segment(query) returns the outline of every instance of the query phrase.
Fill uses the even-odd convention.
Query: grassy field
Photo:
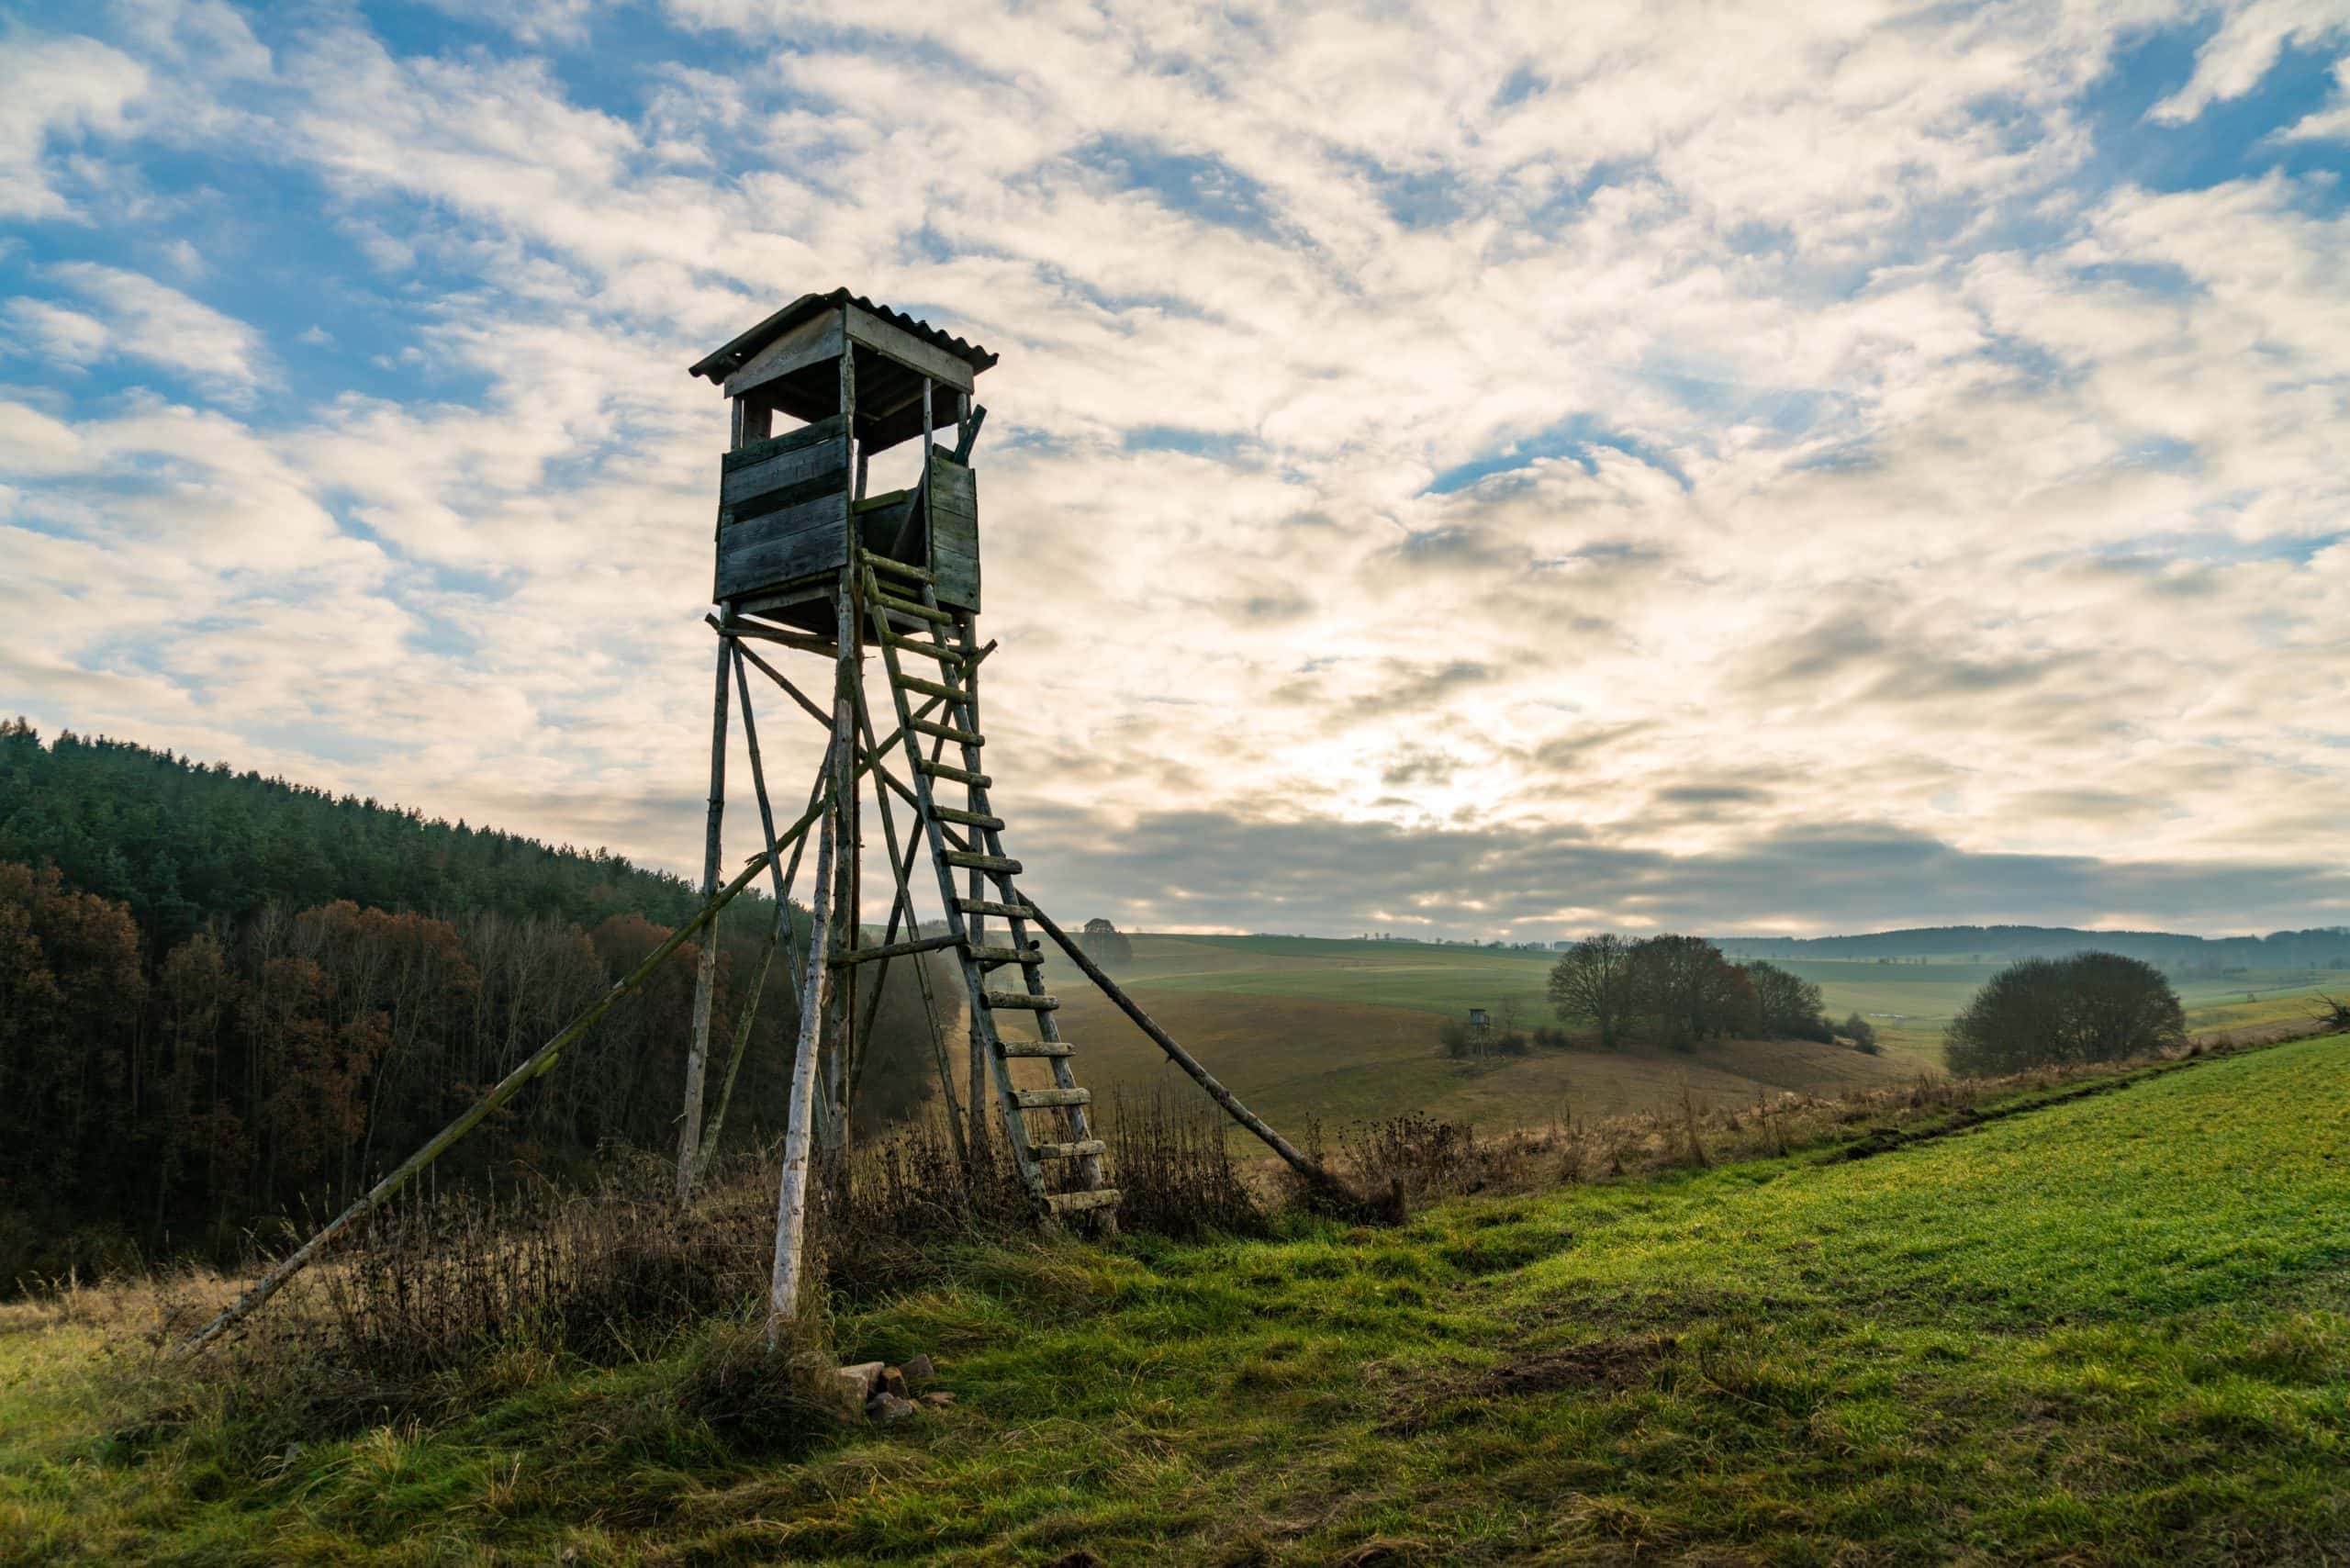
[[[90,1371],[91,1332],[20,1315],[0,1349],[0,1562],[744,1563],[755,1562],[1830,1563],[2320,1563],[2350,1549],[2350,1036],[2177,1065],[1855,1160],[1797,1156],[1632,1182],[1442,1204],[1397,1231],[1303,1223],[1277,1241],[966,1249],[940,1276],[838,1311],[833,1327],[843,1359],[934,1353],[959,1404],[895,1429],[835,1428],[777,1453],[679,1411],[712,1339],[621,1368],[518,1363],[481,1405],[436,1425],[382,1428],[297,1448],[219,1423],[162,1432]]]
[[[1293,1126],[1315,1115],[1332,1125],[1417,1110],[1492,1128],[1608,1114],[1676,1102],[1684,1083],[1702,1105],[1751,1104],[1760,1092],[1828,1092],[1875,1085],[1941,1069],[1942,1027],[2000,965],[1966,963],[1802,962],[1787,966],[1820,984],[1831,1017],[1860,1011],[1879,1028],[1883,1056],[1801,1042],[1712,1042],[1692,1054],[1646,1048],[1615,1053],[1539,1050],[1527,1058],[1467,1067],[1438,1055],[1434,1034],[1438,1020],[1516,1005],[1522,1027],[1553,1022],[1544,988],[1555,955],[1459,946],[1273,936],[1224,937],[1139,935],[1116,977],[1174,1036],[1276,1126]],[[1080,1045],[1080,1080],[1104,1094],[1185,1082],[1147,1039],[1066,964],[1047,967],[1064,1036]],[[2305,975],[2185,989],[2194,1027],[2235,1027],[2305,1014],[2313,987]],[[2315,987],[2350,994],[2350,975],[2329,975]]]
[[[1836,1090],[1899,1081],[1915,1070],[1891,1059],[1806,1042],[1709,1042],[1694,1051],[1550,1049],[1472,1066],[1439,1053],[1436,1028],[1474,1004],[1498,1008],[1516,998],[1528,1026],[1550,1018],[1541,994],[1550,961],[1539,955],[1293,938],[1179,938],[1137,936],[1135,961],[1119,969],[1118,979],[1158,1020],[1260,1114],[1293,1131],[1316,1116],[1330,1127],[1415,1111],[1494,1128],[1605,1115],[1676,1101],[1684,1084],[1702,1105],[1751,1103],[1762,1092]],[[1080,1044],[1080,1079],[1104,1096],[1190,1086],[1152,1042],[1069,966],[1047,968],[1048,981],[1064,1003],[1058,1019],[1063,1036]]]

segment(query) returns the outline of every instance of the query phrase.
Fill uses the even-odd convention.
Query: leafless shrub
[[[1698,1169],[1710,1169],[1712,1162],[1707,1152],[1699,1115],[1691,1087],[1684,1078],[1681,1086],[1680,1103],[1686,1139],[1686,1154],[1689,1164]],[[1734,1115],[1729,1119],[1734,1123]]]
[[[1416,1199],[1455,1192],[1472,1191],[1480,1187],[1477,1142],[1473,1127],[1467,1124],[1447,1123],[1417,1112],[1375,1121],[1354,1123],[1338,1134],[1340,1162],[1353,1172],[1360,1190],[1383,1193],[1400,1182],[1404,1191]]]
[[[1237,1235],[1263,1235],[1268,1224],[1263,1207],[1233,1159],[1222,1123],[1208,1107],[1154,1088],[1147,1095],[1113,1094],[1106,1126],[1111,1179],[1121,1191],[1120,1225],[1188,1239],[1214,1232]]]

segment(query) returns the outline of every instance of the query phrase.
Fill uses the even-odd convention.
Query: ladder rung
[[[990,991],[985,993],[986,1004],[991,1009],[1046,1012],[1056,1010],[1059,1005],[1057,995]]]
[[[996,874],[1020,875],[1024,868],[1020,862],[1010,857],[957,850],[947,850],[944,857],[950,866]]]
[[[922,772],[933,778],[941,778],[983,789],[990,788],[992,781],[990,776],[968,770],[952,765],[922,759],[918,765]]]
[[[985,829],[1001,830],[1005,824],[1002,819],[992,815],[934,804],[931,813],[939,820]]]
[[[1113,1188],[1103,1188],[1099,1190],[1046,1194],[1046,1201],[1056,1214],[1060,1214],[1113,1207],[1120,1203],[1120,1192]]]
[[[975,747],[983,746],[985,743],[984,736],[976,732],[968,731],[923,719],[914,719],[910,726],[913,731],[946,741]]]
[[[1041,953],[1024,951],[1016,948],[998,946],[975,946],[970,949],[971,959],[984,967],[992,968],[1017,965],[1026,967],[1040,966],[1044,961]]]
[[[895,684],[907,690],[915,691],[958,704],[968,703],[970,696],[965,690],[908,675],[899,674],[894,677]]]
[[[1090,1104],[1091,1098],[1091,1091],[1082,1087],[1011,1091],[1011,1099],[1017,1109],[1026,1110],[1079,1107]]]
[[[992,901],[958,898],[957,902],[960,913],[968,915],[990,915],[1024,921],[1032,917],[1034,912],[1024,904],[1013,904]]]
[[[954,620],[950,612],[891,595],[883,591],[868,594],[868,602],[887,612],[924,620],[937,624],[951,625]]]
[[[959,652],[923,639],[903,637],[893,633],[885,633],[881,640],[886,646],[936,660],[945,665],[961,666],[964,662],[963,656]]]
[[[896,576],[927,584],[935,581],[933,572],[868,552],[863,558],[867,568],[889,572]]]
[[[1102,1155],[1106,1152],[1106,1142],[1099,1138],[1068,1142],[1031,1143],[1029,1151],[1032,1158],[1037,1159],[1066,1159]]]
[[[1075,1047],[1071,1043],[1064,1041],[999,1040],[1000,1054],[1006,1058],[1046,1058],[1072,1057]]]

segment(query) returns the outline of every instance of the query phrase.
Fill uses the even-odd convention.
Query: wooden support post
[[[789,891],[796,876],[804,838],[794,849],[789,867],[778,868],[771,860],[769,869],[776,911],[738,1019],[719,1097],[704,1131],[697,1155],[696,1181],[706,1170],[715,1152],[777,947],[789,942]],[[742,717],[762,828],[772,843],[775,826],[741,646],[735,644],[734,669],[736,700]],[[787,1000],[794,1002],[804,977],[787,960],[786,985]],[[811,792],[811,806],[819,800],[833,758],[828,745],[817,781]]]
[[[700,947],[684,1087],[684,1104],[677,1159],[677,1196],[681,1203],[690,1195],[699,1148],[710,1026],[719,953],[715,924]],[[728,680],[733,645],[722,636],[718,641],[702,897],[706,901],[715,894],[720,878],[728,727]]]
[[[821,639],[787,633],[733,619],[723,620],[714,614],[705,613],[704,621],[722,635],[731,639],[764,641],[831,658],[836,651],[832,644]],[[755,662],[807,711],[818,725],[830,730],[830,712],[807,697],[767,663],[754,655]]]
[[[1349,1209],[1360,1209],[1364,1203],[1326,1169],[1307,1158],[1237,1099],[1149,1016],[1083,951],[1082,947],[1051,920],[1023,892],[1018,896],[1031,918],[1110,999],[1223,1109],[1259,1139],[1303,1178],[1316,1195]]]
[[[778,1346],[785,1325],[797,1317],[805,1234],[808,1177],[817,1089],[817,1070],[829,979],[830,894],[838,801],[828,790],[823,803],[813,885],[808,984],[802,988],[800,1027],[789,1108],[767,1327],[767,1341],[770,1351]]]
[[[734,646],[764,677],[767,677],[812,720],[824,726],[828,734],[832,730],[832,715],[811,696],[792,684],[776,666],[759,657],[759,650],[747,649],[739,643]],[[748,633],[738,625],[730,625],[715,616],[701,616],[727,637],[744,637]],[[832,644],[817,645],[823,654],[832,655]]]
[[[833,868],[832,911],[834,951],[845,954],[856,941],[853,870],[858,857],[853,815],[856,790],[842,771],[856,748],[850,673],[863,643],[850,608],[850,591],[857,552],[851,547],[835,585],[835,655],[832,712],[835,745],[834,793],[837,855]],[[851,1021],[843,1002],[854,988],[838,985],[830,993],[824,1035],[831,1044],[823,1061],[822,1084],[826,1110],[823,1146],[828,1152],[845,1155],[849,1138],[845,1104],[845,1071]],[[845,343],[838,365],[838,407],[847,433],[862,462],[866,449],[856,436],[856,391],[854,345]]]

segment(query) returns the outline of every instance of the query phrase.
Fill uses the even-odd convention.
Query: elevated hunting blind
[[[803,297],[691,366],[691,374],[722,385],[733,409],[733,440],[722,464],[713,598],[722,605],[822,633],[833,630],[832,590],[855,545],[883,561],[930,570],[940,604],[969,612],[980,609],[975,479],[969,465],[975,377],[996,363],[996,356],[923,322],[840,289]],[[871,457],[920,437],[928,465],[911,489],[867,495],[866,480]],[[932,442],[942,428],[957,432],[953,449],[941,451]]]
[[[984,417],[972,388],[996,356],[928,324],[841,289],[802,297],[690,367],[730,398],[733,434],[722,457],[711,628],[718,633],[702,907],[610,990],[187,1341],[196,1350],[226,1332],[491,1113],[555,1066],[562,1052],[763,876],[775,904],[706,1128],[705,1085],[719,942],[701,939],[680,1126],[677,1195],[687,1203],[715,1146],[773,959],[781,949],[798,1020],[769,1305],[770,1342],[797,1310],[811,1161],[819,1148],[840,1191],[849,1179],[850,1109],[890,961],[912,957],[950,1128],[966,1162],[987,1160],[992,1100],[1010,1156],[1045,1227],[1070,1219],[1112,1230],[1121,1193],[1109,1185],[1071,1044],[1058,1035],[1039,933],[1236,1120],[1266,1143],[1331,1207],[1356,1206],[1347,1191],[1232,1096],[1019,888],[984,762],[978,673],[996,645],[976,640],[980,579],[973,447]],[[754,668],[829,734],[805,812],[779,828],[751,708]],[[764,848],[721,886],[730,707],[738,702]],[[877,944],[859,918],[867,775],[891,880],[888,922]],[[968,1056],[966,1106],[960,1105],[941,1005],[921,956],[951,956],[962,983]],[[818,655],[832,667],[829,703],[810,696],[758,650],[764,645]],[[872,458],[920,438],[908,487],[868,495]],[[816,844],[806,948],[792,950],[791,895],[811,836]],[[925,936],[913,888],[918,857],[934,867],[939,916]],[[887,677],[886,736],[867,700],[865,655],[877,648]],[[911,812],[901,838],[892,802]]]

